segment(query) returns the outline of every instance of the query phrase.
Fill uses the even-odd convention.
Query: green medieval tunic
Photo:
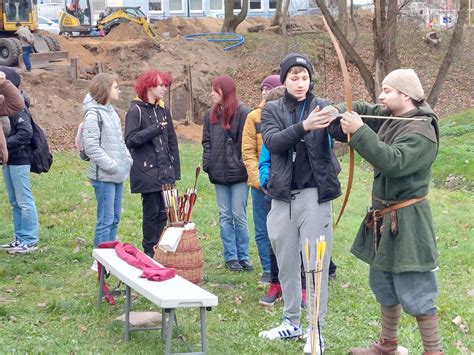
[[[374,166],[374,178],[372,192],[372,208],[379,209],[406,200],[428,195],[431,176],[431,166],[437,154],[439,141],[439,134],[436,115],[426,102],[419,107],[406,113],[402,117],[428,118],[426,121],[378,120],[364,120],[366,124],[354,133],[349,144],[366,160]],[[427,199],[415,204],[396,210],[396,214],[389,213],[384,215],[378,238],[378,249],[375,245],[374,229],[367,226],[364,220],[361,224],[351,250],[354,255],[371,266],[375,270],[397,273],[404,272],[425,272],[435,269],[438,264],[438,256],[431,212]],[[364,103],[355,103],[352,110],[362,115],[384,115],[381,105],[372,105]],[[394,236],[391,230],[392,218],[396,218],[397,231]],[[340,112],[345,112],[345,104],[336,106]]]

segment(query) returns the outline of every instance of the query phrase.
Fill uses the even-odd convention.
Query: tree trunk
[[[450,67],[454,59],[457,55],[462,42],[463,30],[468,14],[468,0],[461,0],[457,20],[452,37],[449,44],[443,61],[440,67],[434,84],[427,100],[431,107],[435,107],[442,90],[444,83]]]
[[[286,56],[289,52],[289,41],[287,28],[288,24],[289,10],[290,0],[285,0],[282,13],[280,26],[284,44],[283,46],[283,50],[282,57]]]
[[[351,60],[358,69],[364,81],[366,87],[374,102],[375,102],[374,87],[375,83],[371,73],[365,64],[362,59],[351,45],[347,39],[340,30],[325,4],[324,0],[315,0],[323,15],[328,23],[328,24],[338,41],[343,50],[347,53]]]
[[[399,12],[398,1],[396,0],[388,0],[388,6],[385,0],[375,0],[375,6],[373,27],[374,57],[374,64],[376,69],[375,84],[375,95],[377,98],[381,90],[381,83],[384,77],[390,72],[400,67],[400,62],[396,48],[397,28],[397,16]],[[401,4],[404,6],[408,0],[407,0]]]
[[[357,45],[359,38],[359,31],[358,26],[355,20],[354,7],[353,0],[351,0],[350,5],[350,15],[352,26],[353,26],[354,36],[350,43],[352,44],[350,45],[354,47]]]
[[[281,15],[282,11],[282,0],[277,0],[276,4],[276,8],[274,16],[271,22],[270,26],[279,26],[280,24]]]
[[[223,26],[220,32],[228,32],[235,33],[236,29],[240,23],[244,21],[247,16],[249,3],[249,0],[242,0],[242,8],[238,15],[234,15],[233,10],[234,10],[233,5],[233,0],[225,0],[225,16]]]
[[[347,1],[345,0],[339,0],[337,1],[338,13],[338,18],[337,23],[338,25],[341,29],[345,37],[346,35],[347,37]]]

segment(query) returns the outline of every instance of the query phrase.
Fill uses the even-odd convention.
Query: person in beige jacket
[[[263,284],[269,284],[271,281],[270,243],[267,232],[266,221],[267,215],[270,209],[270,202],[265,199],[265,195],[260,186],[258,165],[259,157],[262,145],[262,135],[260,129],[260,118],[262,109],[265,103],[265,99],[269,91],[274,88],[282,85],[280,81],[279,75],[270,75],[264,79],[260,85],[262,100],[258,107],[249,113],[246,120],[243,131],[242,146],[242,158],[248,174],[248,184],[251,189],[253,212],[255,231],[255,238],[261,265],[263,273],[259,282]]]

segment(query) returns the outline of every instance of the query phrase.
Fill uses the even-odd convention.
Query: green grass
[[[96,275],[89,271],[90,265],[96,206],[92,188],[86,178],[86,163],[80,161],[75,153],[58,153],[51,171],[47,174],[32,176],[32,185],[40,217],[40,250],[32,255],[14,256],[0,253],[0,353],[18,352],[23,353],[160,353],[164,350],[157,331],[132,333],[130,343],[123,342],[123,327],[112,320],[123,312],[124,300],[119,298],[116,306],[103,305],[99,310],[95,308],[97,289]],[[273,308],[262,308],[257,302],[265,290],[257,287],[260,271],[237,274],[226,271],[223,265],[222,248],[217,227],[217,211],[213,188],[204,174],[199,181],[198,200],[193,218],[199,229],[205,262],[205,281],[202,286],[219,297],[219,305],[207,314],[208,349],[210,354],[297,354],[302,352],[303,341],[268,341],[258,338],[258,332],[278,324],[282,314],[281,302]],[[330,285],[330,299],[325,331],[327,354],[342,354],[351,346],[364,345],[377,338],[379,331],[379,311],[368,286],[366,265],[350,255],[349,251],[353,237],[364,213],[369,197],[371,174],[363,163],[359,163],[356,169],[353,191],[343,219],[335,232],[333,257],[338,266],[337,280]],[[463,333],[450,321],[459,314],[472,329],[474,322],[473,297],[468,295],[474,284],[472,275],[474,226],[472,220],[473,193],[469,192],[451,192],[433,188],[430,196],[440,252],[440,268],[438,275],[440,294],[437,300],[441,321],[443,348],[447,354],[457,354],[456,343],[460,342],[473,352],[474,341],[471,335]],[[139,196],[130,194],[127,183],[119,235],[122,241],[141,245],[141,204]],[[201,150],[200,145],[180,144],[184,179],[178,183],[181,189],[192,186],[195,166],[200,162]],[[178,320],[187,340],[196,347],[199,343],[199,325],[198,312],[194,310],[177,310]],[[400,342],[414,354],[421,353],[422,347],[414,319],[403,315],[401,323]],[[10,240],[13,234],[10,213],[3,184],[0,184],[0,243]],[[133,306],[135,310],[157,310],[147,300],[137,296]],[[87,240],[78,253],[73,253],[78,236]],[[257,266],[259,261],[253,240],[251,246],[251,260]],[[179,342],[175,340],[175,350],[187,351]],[[252,218],[249,212],[249,224],[253,237]],[[338,211],[340,203],[339,199],[334,205],[334,210]],[[110,286],[116,282],[109,280]]]
[[[473,121],[474,113],[474,109],[470,109],[461,113],[443,118],[440,122],[440,151],[438,157],[433,167],[434,176],[434,180],[437,185],[442,185],[449,175],[461,177],[465,180],[461,184],[473,192],[474,188],[474,125]]]

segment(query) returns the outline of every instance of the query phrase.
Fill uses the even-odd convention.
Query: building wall
[[[224,0],[123,0],[123,6],[140,6],[142,11],[153,19],[166,18],[172,16],[192,17],[209,16],[220,18],[224,18]],[[269,7],[271,3],[274,7],[277,0],[249,0],[249,7],[248,16],[256,16],[269,17],[273,16],[275,10]],[[292,0],[290,4],[290,12],[294,13],[300,9],[308,9],[308,0]],[[238,13],[239,9],[234,12]]]

